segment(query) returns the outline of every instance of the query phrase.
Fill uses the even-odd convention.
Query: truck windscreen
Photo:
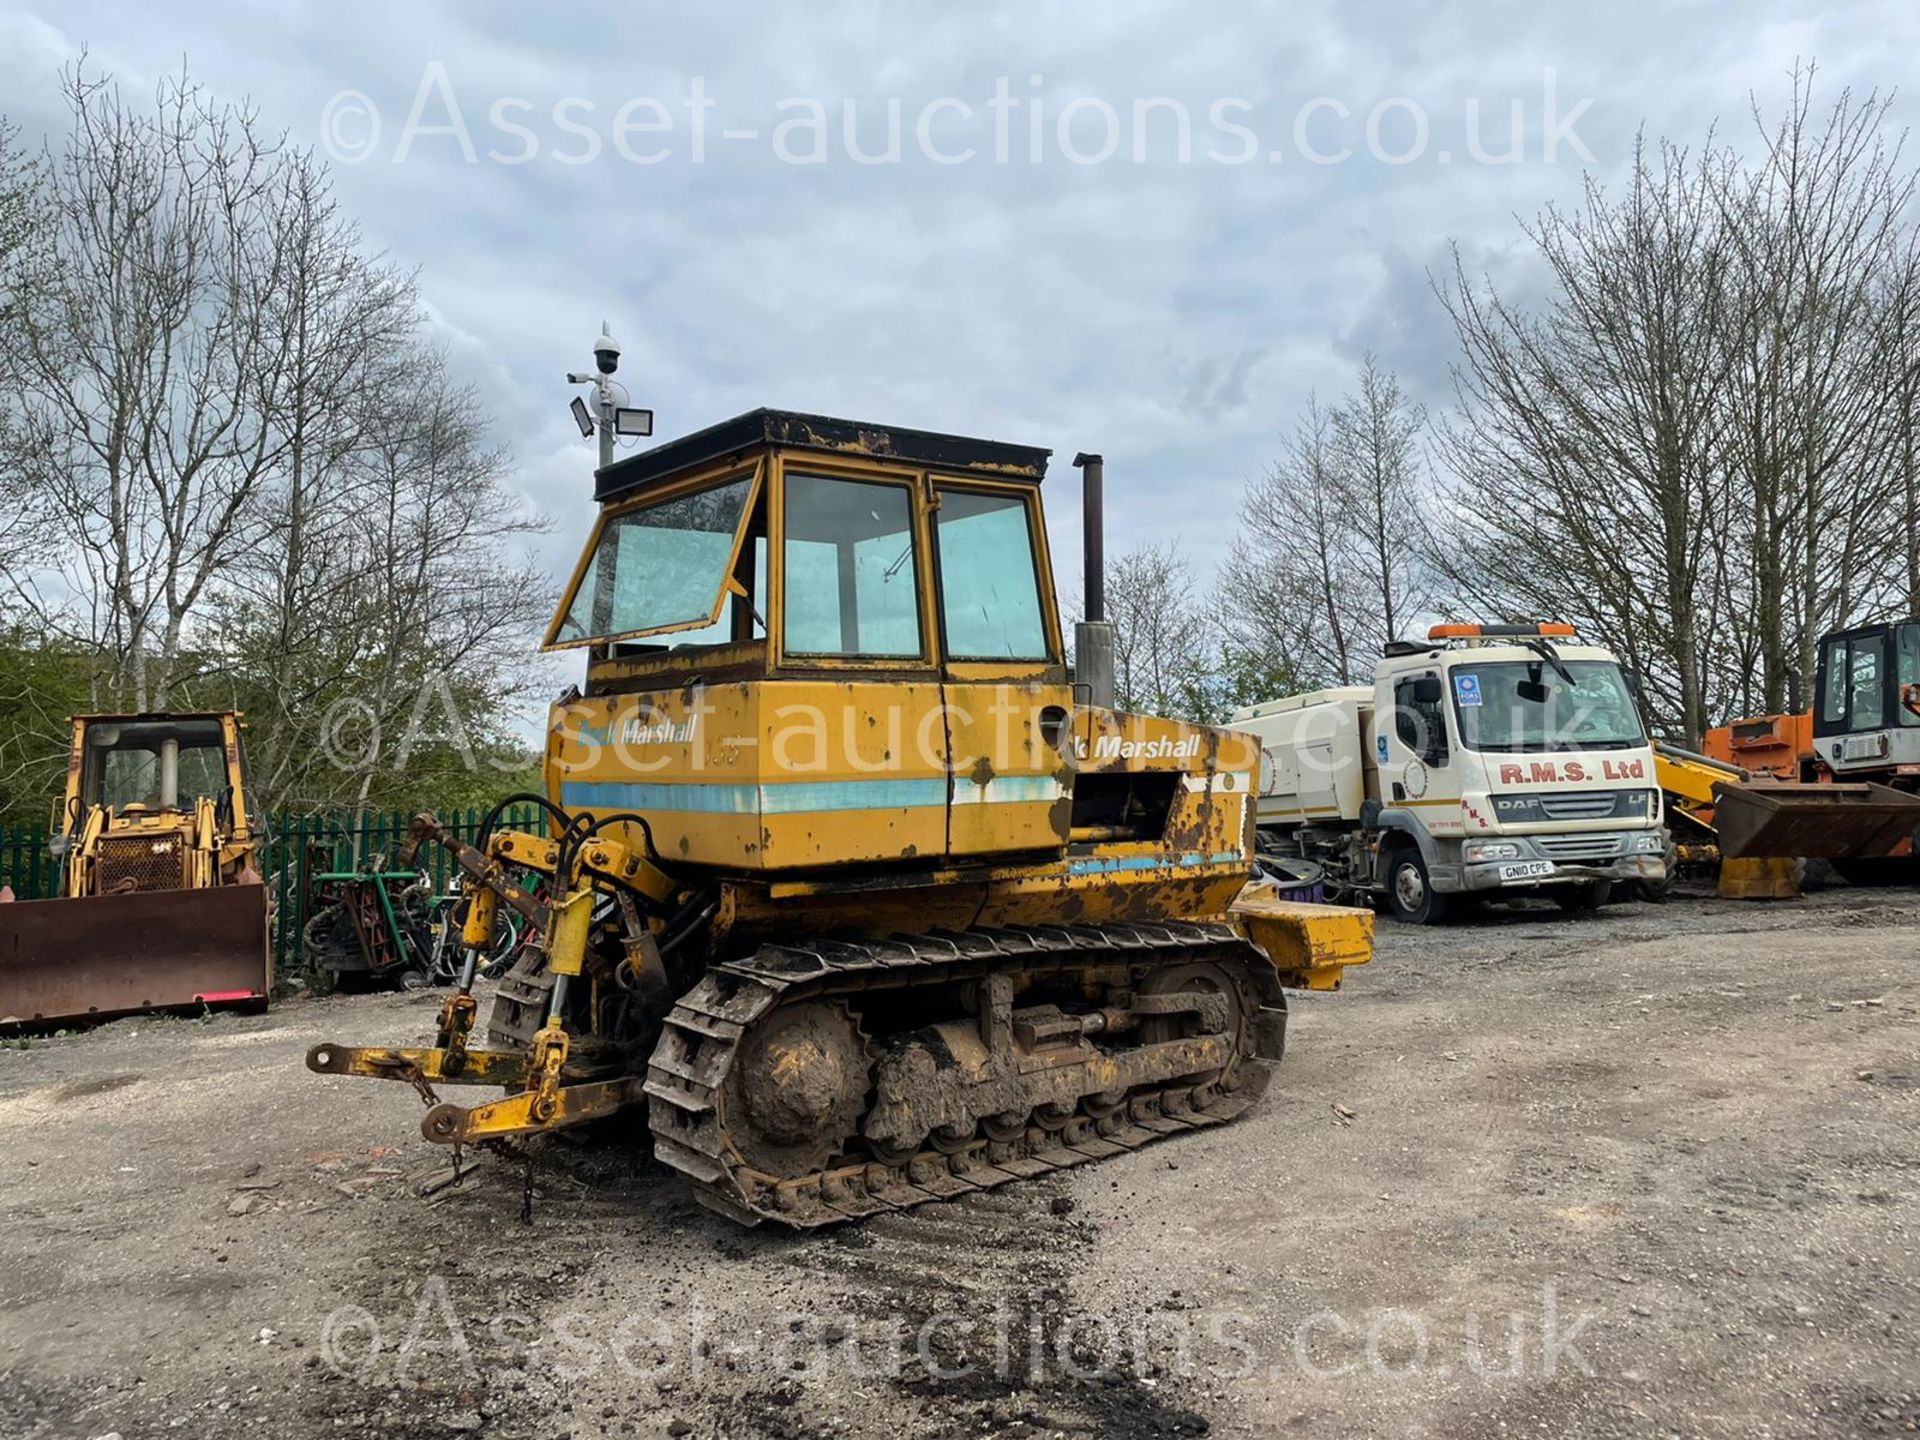
[[[1509,661],[1454,665],[1448,673],[1463,746],[1483,752],[1527,752],[1634,748],[1647,743],[1636,708],[1617,664],[1610,661],[1564,661],[1560,670],[1542,661]]]

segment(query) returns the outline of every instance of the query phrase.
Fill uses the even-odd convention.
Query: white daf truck
[[[1396,917],[1415,923],[1436,923],[1461,900],[1532,894],[1551,896],[1569,910],[1598,907],[1620,881],[1659,884],[1667,874],[1667,843],[1652,751],[1618,662],[1606,649],[1579,643],[1570,625],[1435,625],[1426,644],[1397,641],[1388,647],[1371,687],[1342,687],[1260,704],[1235,713],[1231,727],[1256,737],[1263,749],[1256,823],[1265,852],[1318,866],[1331,892],[1385,897]]]

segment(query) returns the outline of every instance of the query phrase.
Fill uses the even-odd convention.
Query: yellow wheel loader
[[[469,846],[422,817],[418,838],[449,846],[468,884],[467,967],[428,1048],[313,1047],[310,1069],[409,1082],[429,1103],[422,1132],[440,1144],[491,1144],[627,1112],[646,1121],[657,1158],[686,1175],[702,1202],[740,1221],[816,1226],[1036,1176],[1235,1118],[1256,1100],[1283,1050],[1287,986],[1330,989],[1371,954],[1371,913],[1288,901],[1253,875],[1256,747],[1237,734],[1113,709],[1098,586],[1099,457],[1079,456],[1089,491],[1089,622],[1078,635],[1079,676],[1066,663],[1041,505],[1047,450],[763,409],[599,469],[600,515],[546,641],[586,652],[585,686],[554,706],[547,745],[544,833],[484,829]],[[503,906],[538,928],[476,1034],[473,956],[485,953]],[[496,1086],[505,1096],[467,1107],[442,1100],[443,1084]]]
[[[266,895],[256,858],[257,835],[248,815],[239,716],[231,711],[184,714],[88,715],[74,718],[67,778],[50,847],[62,870],[58,897],[0,904],[0,1025],[32,1027],[153,1010],[234,1004],[264,1006],[271,987]]]

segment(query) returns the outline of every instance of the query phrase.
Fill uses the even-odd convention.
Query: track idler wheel
[[[757,1029],[748,1040],[723,1092],[723,1116],[727,1136],[747,1166],[777,1178],[791,1178],[821,1170],[845,1151],[858,1128],[871,1084],[866,1042],[851,1012],[841,1002],[811,1000],[781,1008]]]

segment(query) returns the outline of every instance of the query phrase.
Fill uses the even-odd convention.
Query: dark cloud
[[[1179,532],[1203,575],[1227,540],[1241,483],[1265,464],[1309,391],[1338,395],[1362,352],[1373,350],[1430,406],[1448,401],[1449,327],[1426,281],[1458,242],[1469,266],[1528,284],[1514,217],[1578,198],[1580,154],[1541,160],[1548,70],[1562,115],[1588,101],[1576,129],[1602,175],[1619,173],[1637,126],[1696,139],[1716,117],[1744,137],[1748,91],[1777,97],[1797,56],[1818,55],[1831,84],[1895,86],[1908,77],[1920,13],[1906,3],[1704,5],[1250,4],[1200,11],[1140,3],[1093,6],[620,6],[573,14],[505,4],[148,7],[81,0],[0,0],[0,108],[33,127],[57,123],[54,71],[83,45],[139,90],[181,62],[223,95],[249,95],[298,142],[317,143],[330,96],[364,91],[383,117],[376,158],[338,168],[338,189],[375,244],[420,271],[436,323],[521,465],[521,483],[558,521],[544,556],[561,571],[585,532],[591,452],[572,429],[563,379],[605,316],[628,346],[624,378],[670,436],[758,404],[790,405],[1053,445],[1056,550],[1076,551],[1070,453],[1085,446],[1107,454],[1116,546]],[[1129,133],[1110,162],[1077,166],[1057,155],[1051,123],[1070,102],[1106,101],[1130,132],[1135,100],[1184,104],[1195,163],[1177,164],[1178,131],[1165,108],[1147,110],[1145,163],[1134,163]],[[482,159],[468,163],[455,136],[421,135],[403,165],[390,160],[400,128],[432,63],[441,65]],[[612,153],[610,117],[633,96],[659,99],[676,123],[668,161],[640,166]],[[1427,150],[1406,165],[1368,157],[1361,127],[1370,107],[1399,96],[1428,115]],[[771,143],[786,98],[823,102],[829,163],[783,165]],[[869,152],[885,145],[888,97],[902,99],[903,163],[861,166],[844,157],[841,101],[857,101],[855,136]],[[521,143],[487,122],[502,96],[528,99],[543,157],[514,166],[483,158]],[[972,145],[976,160],[946,167],[916,154],[915,118],[943,95],[966,101],[975,113],[939,112],[929,133],[949,153]],[[1254,164],[1212,164],[1205,153],[1240,142],[1208,119],[1210,105],[1239,98],[1226,118],[1259,134]],[[1346,164],[1315,166],[1298,154],[1293,117],[1321,97],[1351,111],[1311,110],[1308,143],[1358,149]],[[688,161],[685,99],[696,76],[713,99],[705,164]],[[583,142],[551,117],[569,95],[603,139],[599,160],[566,164]],[[994,164],[993,86],[1001,76],[1023,107],[1009,113],[1010,164]],[[1036,98],[1047,105],[1049,159],[1027,163],[1025,126]],[[1522,109],[1520,163],[1473,164],[1469,148],[1505,154],[1512,103]],[[1411,144],[1407,107],[1389,107],[1382,142]],[[1100,113],[1083,103],[1075,143],[1098,144]],[[719,139],[726,128],[756,129],[754,142]]]

